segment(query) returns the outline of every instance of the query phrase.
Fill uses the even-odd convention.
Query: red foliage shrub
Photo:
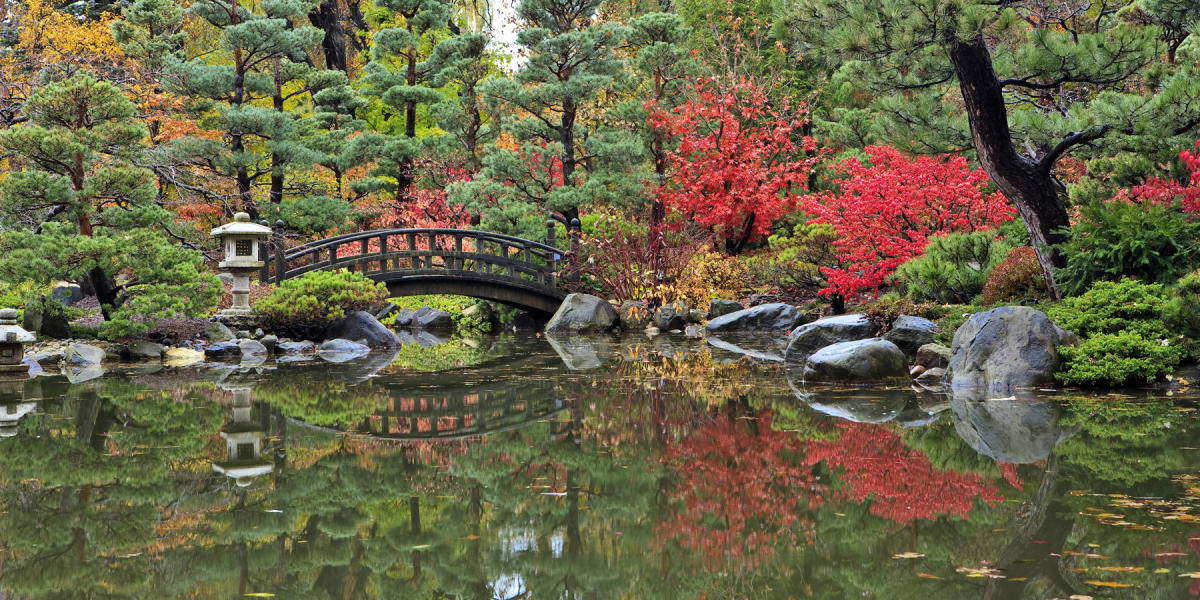
[[[998,302],[1015,299],[1044,298],[1048,296],[1042,269],[1032,246],[1020,246],[1010,251],[1008,255],[988,276],[982,295],[982,303],[989,306]]]
[[[1169,204],[1177,198],[1181,201],[1183,212],[1200,213],[1200,139],[1195,144],[1197,150],[1193,152],[1186,149],[1180,152],[1180,159],[1190,172],[1190,181],[1186,184],[1181,184],[1175,181],[1154,177],[1147,179],[1141,186],[1136,186],[1127,194],[1121,194],[1136,201],[1149,202],[1156,204]]]
[[[773,223],[794,208],[797,190],[803,191],[809,173],[819,160],[815,142],[810,137],[797,134],[806,122],[804,106],[791,106],[785,98],[781,106],[773,107],[766,93],[745,79],[724,89],[710,80],[700,80],[694,87],[696,98],[669,112],[650,105],[650,126],[679,138],[679,147],[667,157],[671,171],[670,181],[654,191],[664,205],[683,214],[686,219],[710,227],[726,241],[726,251],[737,254],[749,243],[767,235]]]
[[[987,193],[989,179],[982,170],[970,170],[964,157],[946,155],[938,157],[908,157],[891,147],[874,146],[866,148],[871,164],[865,165],[854,158],[834,164],[834,169],[844,177],[837,181],[839,191],[805,196],[800,199],[802,208],[812,216],[810,222],[834,225],[838,235],[835,245],[842,267],[822,269],[830,285],[821,294],[851,296],[864,291],[876,290],[886,282],[898,266],[921,253],[932,235],[988,229],[1013,219],[1015,212],[1000,193]]]

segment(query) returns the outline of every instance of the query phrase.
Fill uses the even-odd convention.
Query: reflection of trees
[[[219,425],[218,408],[195,397],[174,398],[125,381],[111,380],[103,386],[88,384],[72,387],[65,400],[44,402],[44,414],[28,420],[24,434],[4,441],[0,453],[0,524],[7,556],[0,578],[0,589],[49,597],[126,597],[144,588],[150,569],[150,558],[145,551],[157,540],[161,516],[158,506],[178,499],[167,467],[197,452],[204,437]]]

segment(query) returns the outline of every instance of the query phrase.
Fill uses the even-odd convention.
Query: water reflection
[[[783,370],[684,339],[659,336],[593,345],[597,366],[574,371],[548,342],[499,342],[419,354],[415,348],[333,364],[321,363],[112,375],[77,384],[57,375],[1,388],[0,407],[34,405],[0,444],[0,586],[5,598],[95,597],[220,598],[269,593],[276,597],[545,598],[910,598],[1184,597],[1200,558],[1194,545],[1200,512],[1195,406],[1182,399],[1101,398],[976,400],[916,390],[819,390],[790,386]],[[452,366],[433,373],[414,368],[427,356]]]

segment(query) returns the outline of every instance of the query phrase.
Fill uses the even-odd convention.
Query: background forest
[[[1181,0],[1002,2],[926,0],[674,1],[522,0],[514,6],[432,0],[261,0],[136,0],[127,2],[18,0],[4,3],[0,76],[0,272],[5,304],[19,305],[48,281],[84,281],[103,308],[102,337],[136,336],[160,317],[208,315],[221,291],[203,265],[216,254],[206,232],[239,210],[267,223],[282,220],[289,245],[346,231],[388,227],[469,227],[544,239],[547,219],[555,220],[561,248],[575,218],[583,230],[580,288],[616,300],[704,303],[715,297],[773,296],[828,304],[833,312],[878,297],[947,304],[1041,301],[1082,294],[1096,281],[1134,278],[1167,302],[1177,281],[1183,296],[1199,293],[1200,234],[1200,2]],[[1185,328],[1200,325],[1197,315],[1179,314]]]

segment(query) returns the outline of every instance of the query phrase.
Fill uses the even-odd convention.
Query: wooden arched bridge
[[[558,286],[569,252],[553,246],[553,225],[548,223],[548,244],[503,234],[461,229],[395,229],[364,231],[322,239],[284,250],[277,241],[272,258],[263,257],[262,282],[277,283],[315,270],[349,269],[386,284],[392,296],[428,294],[455,294],[491,300],[528,310],[549,314],[556,311],[567,293]],[[576,239],[577,228],[571,228],[572,240]]]

